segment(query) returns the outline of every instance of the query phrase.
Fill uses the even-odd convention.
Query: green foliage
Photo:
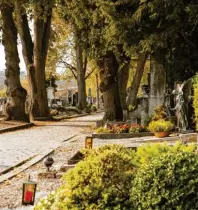
[[[170,131],[174,129],[174,124],[172,122],[163,120],[162,118],[161,120],[153,121],[150,122],[148,128],[151,132],[166,132]]]
[[[137,153],[120,145],[108,145],[95,149],[81,151],[85,159],[77,164],[75,168],[67,173],[63,178],[64,183],[55,193],[51,193],[48,197],[40,200],[34,210],[82,210],[86,209],[91,210],[119,210],[138,209],[142,210],[149,209],[158,209],[162,210],[173,209],[197,209],[198,206],[196,193],[198,189],[198,180],[197,176],[198,168],[198,158],[195,152],[197,145],[184,145],[179,141],[175,146],[171,147],[166,144],[150,144],[138,148]]]
[[[0,97],[6,97],[6,88],[4,88],[0,90]]]
[[[163,119],[166,120],[168,115],[166,111],[166,109],[164,105],[163,104],[156,107],[152,116],[152,119],[150,120],[155,121]]]
[[[96,105],[92,105],[91,108],[92,111],[97,111],[97,109]]]
[[[46,209],[57,210],[82,210],[86,209],[93,210],[118,210],[122,209],[125,210],[132,209],[132,205],[129,200],[129,194],[131,187],[131,180],[133,179],[134,169],[133,159],[134,153],[130,150],[118,145],[114,145],[112,146],[104,146],[100,148],[85,152],[85,157],[84,161],[79,162],[74,169],[69,171],[64,177],[65,184],[55,193],[54,198],[54,203],[49,207],[43,202],[34,209],[37,210]]]
[[[194,82],[193,86],[194,90],[193,103],[195,114],[196,128],[197,130],[198,128],[198,74],[196,74],[196,76],[194,78]]]
[[[129,133],[137,133],[145,131],[144,127],[138,124],[132,124],[129,129]]]
[[[130,112],[134,111],[135,107],[135,105],[134,107],[131,103],[128,107],[128,111]]]
[[[96,130],[95,132],[99,134],[100,133],[111,133],[111,129],[102,127],[101,127],[97,129]]]
[[[132,125],[124,124],[108,124],[103,127],[98,128],[96,131],[96,133],[112,133],[116,134],[125,133],[135,133],[144,132],[145,130],[146,129],[142,126],[138,124],[130,124]]]
[[[163,154],[169,152],[177,153],[178,151],[189,152],[193,152],[196,150],[196,146],[195,144],[185,145],[179,141],[173,146],[168,146],[167,143],[159,144],[161,143],[153,144],[149,144],[138,147],[137,151],[136,152],[135,159],[137,163],[135,163],[139,166],[141,166],[143,164],[149,164],[152,159],[158,157],[159,157]]]
[[[178,151],[175,153],[171,152],[167,152],[153,159],[149,164],[143,165],[141,169],[137,173],[135,180],[133,180],[133,186],[131,192],[131,199],[136,208],[133,209],[143,210],[147,209],[154,210],[160,209],[161,210],[189,210],[193,210],[198,209],[198,198],[197,194],[198,190],[198,157],[196,153],[188,152]]]

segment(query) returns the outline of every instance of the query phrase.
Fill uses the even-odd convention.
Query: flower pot
[[[170,132],[155,132],[154,135],[159,138],[161,138],[169,136]]]

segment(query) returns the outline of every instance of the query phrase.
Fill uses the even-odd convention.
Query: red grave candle
[[[25,196],[25,200],[24,198],[25,202],[32,202],[33,194],[31,191],[26,191]]]

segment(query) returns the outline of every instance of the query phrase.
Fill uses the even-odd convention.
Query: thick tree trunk
[[[97,102],[97,107],[99,110],[100,106],[100,99],[99,86],[99,81],[98,74],[94,75],[96,76],[96,88]]]
[[[44,17],[43,4],[47,2],[41,0],[40,2],[36,3],[35,9],[34,12],[34,60],[35,76],[37,89],[37,93],[35,99],[34,107],[33,112],[36,117],[49,117],[48,102],[46,89],[45,78],[45,68],[47,56],[47,53],[49,45],[50,32],[52,13],[52,8],[50,8],[47,14],[47,17]]]
[[[52,13],[52,8],[49,0],[42,0],[35,3],[34,16],[34,45],[31,37],[26,13],[21,7],[20,3],[17,1],[15,2],[15,6],[17,17],[17,23],[23,49],[23,54],[26,65],[31,90],[29,97],[29,110],[33,118],[45,117],[49,117],[48,103],[45,82],[45,68],[48,49],[49,44],[50,32]],[[44,11],[45,7],[42,6],[45,4],[50,4],[46,11]],[[44,18],[44,12],[46,15]]]
[[[79,43],[78,44],[78,40],[76,37],[76,44],[75,42],[76,52],[76,56],[77,72],[77,76],[78,94],[78,107],[81,111],[82,110],[86,108],[86,86],[85,77],[86,67],[84,66],[83,57],[83,51]]]
[[[118,76],[119,92],[121,104],[123,110],[127,110],[128,108],[126,101],[127,95],[127,86],[129,74],[130,63],[130,59],[126,59],[125,64],[121,67],[123,68],[119,69]]]
[[[32,40],[29,27],[28,20],[26,13],[23,9],[23,12],[20,4],[17,0],[15,3],[15,9],[17,21],[17,26],[20,37],[21,42],[22,46],[22,50],[23,56],[26,66],[28,79],[30,88],[28,100],[26,101],[27,105],[27,111],[30,115],[32,119],[33,119],[35,115],[33,111],[34,109],[34,103],[36,99],[37,89],[35,75],[35,71],[33,57],[33,50],[34,46]]]
[[[123,114],[120,101],[118,85],[118,79],[117,72],[118,74],[119,65],[113,52],[108,52],[105,57],[102,57],[98,63],[97,63],[100,69],[100,78],[101,80],[100,89],[103,95],[104,102],[105,118],[105,119],[110,121],[114,120],[121,121],[123,120]]]
[[[3,6],[5,7],[1,7],[1,12],[3,24],[3,44],[5,49],[6,63],[6,70],[5,74],[6,78],[5,83],[7,86],[7,93],[6,91],[7,97],[6,111],[7,117],[6,115],[7,120],[17,120],[29,122],[29,119],[25,112],[25,102],[27,94],[26,90],[21,86],[20,79],[20,74],[19,61],[20,63],[17,47],[17,31],[13,18],[13,10],[12,8],[8,6]]]
[[[132,105],[135,106],[137,97],[138,91],[142,77],[144,72],[144,68],[146,61],[148,57],[148,53],[142,53],[138,55],[137,67],[136,72],[131,85],[130,89],[131,89],[128,97],[127,102],[128,105]]]

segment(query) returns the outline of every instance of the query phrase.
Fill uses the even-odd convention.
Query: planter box
[[[110,133],[104,134],[106,133],[99,133],[101,134],[93,133],[92,136],[93,138],[106,139],[122,139],[131,138],[138,137],[153,136],[154,134],[150,132],[142,132],[138,133],[122,133],[118,134]]]

